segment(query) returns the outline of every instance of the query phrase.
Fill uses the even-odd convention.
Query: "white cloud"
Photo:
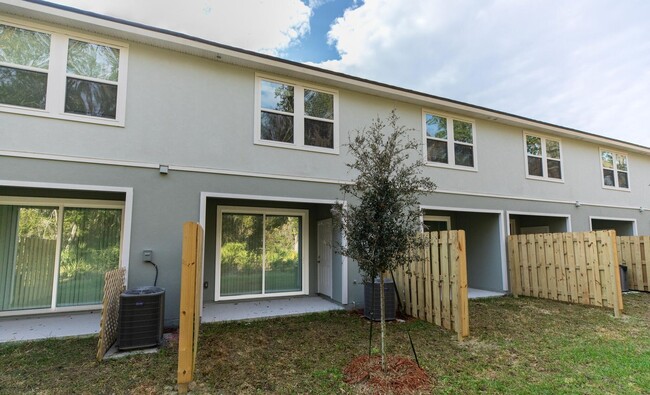
[[[323,62],[321,66],[339,71],[558,124],[650,146],[650,55],[650,25],[646,19],[650,12],[650,1],[576,0],[570,2],[497,0],[484,1],[458,0],[452,2],[444,0],[368,0],[357,8],[348,10],[332,26],[328,36],[341,55],[341,59]]]
[[[149,25],[185,33],[226,44],[274,55],[279,54],[302,36],[309,32],[309,19],[312,13],[310,7],[298,0],[276,0],[270,1],[248,0],[229,1],[225,0],[187,0],[183,1],[133,0],[90,1],[84,0],[59,0],[58,3]]]

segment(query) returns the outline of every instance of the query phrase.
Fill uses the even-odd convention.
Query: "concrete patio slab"
[[[18,341],[35,340],[49,338],[56,338],[89,335],[93,335],[99,332],[101,316],[101,311],[88,312],[50,315],[37,317],[27,317],[23,316],[0,319],[0,343]]]
[[[304,297],[281,298],[277,299],[213,303],[206,303],[203,308],[202,323],[246,320],[275,317],[280,316],[299,315],[311,313],[338,310],[345,310],[342,306],[330,301],[317,296],[302,296]]]
[[[494,297],[500,297],[505,295],[505,293],[503,292],[496,292],[471,288],[469,288],[468,291],[468,298],[471,299],[487,298]]]

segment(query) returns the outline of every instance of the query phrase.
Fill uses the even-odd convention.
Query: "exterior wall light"
[[[167,165],[162,165],[162,163],[159,167],[159,171],[161,175],[165,175],[168,174],[169,170],[169,166]]]
[[[581,205],[582,204],[578,201],[575,202],[575,207],[580,207]]]

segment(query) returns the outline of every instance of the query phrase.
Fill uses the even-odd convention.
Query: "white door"
[[[330,219],[319,221],[317,234],[318,242],[317,254],[318,270],[318,293],[331,297],[332,297],[332,220]]]

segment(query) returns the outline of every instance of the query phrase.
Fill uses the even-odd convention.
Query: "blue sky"
[[[334,45],[328,44],[328,39],[327,35],[335,19],[343,15],[346,9],[354,7],[354,1],[350,0],[332,0],[324,2],[316,7],[312,8],[312,14],[310,18],[310,31],[294,44],[281,53],[280,55],[285,58],[300,62],[308,62],[317,63],[328,60],[339,59],[339,54]],[[309,1],[303,0],[303,3],[309,5]]]
[[[650,2],[645,0],[364,0],[189,0],[181,1],[145,0],[58,0],[62,4],[186,33],[223,43],[378,81],[644,145],[650,146]]]

